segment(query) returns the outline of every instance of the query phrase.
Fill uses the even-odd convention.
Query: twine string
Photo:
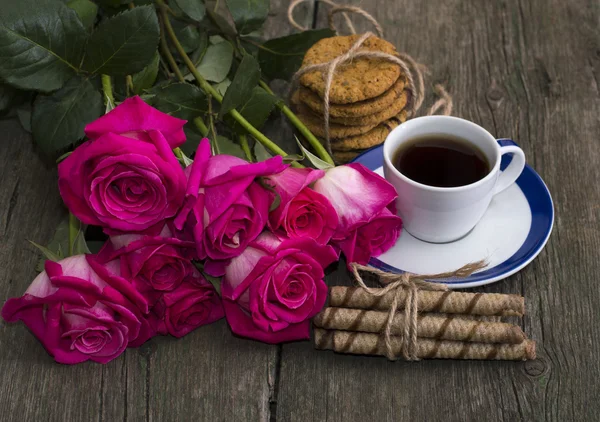
[[[404,308],[405,312],[405,317],[401,342],[402,346],[401,351],[403,358],[408,361],[419,361],[418,354],[418,294],[419,290],[438,291],[445,291],[449,289],[446,284],[430,282],[424,280],[439,280],[458,277],[463,278],[486,266],[484,260],[464,265],[464,266],[454,271],[427,275],[417,275],[406,272],[402,274],[392,273],[355,263],[351,264],[352,272],[358,285],[368,293],[376,297],[384,296],[390,292],[394,293],[383,332],[383,337],[386,357],[392,361],[397,359],[392,343],[392,329],[394,317],[399,306],[401,297],[405,296]],[[376,275],[383,288],[370,288],[365,283],[360,272]]]

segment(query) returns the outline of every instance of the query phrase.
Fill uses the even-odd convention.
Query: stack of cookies
[[[391,130],[406,120],[411,97],[406,78],[398,64],[383,59],[371,58],[358,58],[338,66],[332,81],[329,96],[329,135],[334,158],[338,163],[346,163],[367,149],[382,143]],[[293,93],[292,100],[299,117],[312,133],[323,139],[326,137],[324,125],[324,98],[326,85],[323,71],[315,70],[304,74],[300,77],[298,90]],[[307,51],[303,61],[303,66],[326,63],[347,52],[361,35],[351,35],[322,39]],[[359,50],[378,51],[393,55],[397,54],[395,47],[387,41],[372,36],[365,41]]]

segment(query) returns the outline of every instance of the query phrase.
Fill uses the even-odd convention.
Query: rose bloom
[[[2,317],[9,322],[21,320],[40,341],[48,352],[60,363],[73,364],[90,360],[102,363],[107,363],[121,354],[127,346],[139,346],[151,337],[152,331],[138,309],[122,294],[106,283],[90,266],[85,255],[77,255],[58,262],[46,261],[45,271],[38,275],[22,297],[9,299],[2,309]]]
[[[182,337],[198,327],[212,323],[224,317],[224,312],[221,300],[214,288],[195,268],[192,275],[172,291],[165,292],[153,308],[151,312],[150,324],[154,326],[157,332],[161,334],[170,334],[176,337]]]
[[[346,258],[348,264],[355,262],[366,265],[371,257],[380,255],[394,245],[400,234],[402,226],[402,220],[395,215],[394,200],[398,196],[393,186],[383,178],[360,164],[355,163],[336,167],[328,170],[325,175],[314,183],[314,190],[327,198],[335,209],[339,218],[339,224],[332,238],[332,242],[340,247]]]
[[[190,260],[195,254],[195,243],[175,238],[166,224],[158,236],[134,234],[114,235],[106,242],[96,258],[99,263],[106,264],[115,261],[114,265],[118,267],[119,279],[108,273],[108,268],[98,269],[106,279],[114,282],[113,286],[123,293],[145,313],[159,300],[163,293],[173,291],[185,280],[193,277],[197,271]]]
[[[327,287],[323,280],[325,267],[338,259],[333,247],[320,245],[310,238],[302,238],[281,240],[269,232],[264,232],[227,266],[221,287],[226,318],[233,332],[239,335],[270,343],[278,343],[309,338],[310,318],[317,314],[323,307],[327,297]]]
[[[265,227],[272,198],[269,192],[256,181],[256,177],[270,175],[283,171],[287,166],[283,164],[281,157],[275,157],[259,163],[249,163],[237,157],[226,155],[218,155],[211,158],[209,139],[203,139],[198,147],[193,164],[186,169],[188,180],[185,204],[175,220],[175,226],[180,230],[187,230],[193,233],[197,247],[199,259],[209,258],[204,268],[207,273],[218,276],[222,275],[228,260],[241,254],[248,244],[258,236]]]
[[[280,198],[279,206],[269,213],[269,226],[275,233],[291,238],[309,237],[315,240],[320,244],[327,244],[336,230],[338,223],[337,213],[327,198],[309,187],[313,183],[324,175],[323,170],[299,169],[289,167],[281,173],[269,176],[266,180]]]
[[[166,219],[175,215],[184,200],[186,180],[182,168],[171,150],[185,141],[182,128],[185,121],[171,117],[147,105],[138,96],[127,100],[109,113],[86,127],[86,133],[91,139],[74,150],[58,167],[60,193],[69,210],[83,223],[101,226],[108,232],[138,232],[147,230]]]

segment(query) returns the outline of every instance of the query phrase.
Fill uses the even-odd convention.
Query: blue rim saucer
[[[492,283],[503,279],[519,271],[531,262],[541,251],[547,242],[553,227],[554,217],[554,208],[550,193],[542,178],[527,164],[524,170],[516,182],[518,189],[512,188],[511,192],[515,192],[521,197],[518,192],[519,188],[529,208],[531,215],[525,224],[530,225],[526,238],[523,232],[524,239],[515,237],[515,243],[510,244],[511,239],[503,239],[505,244],[509,242],[509,252],[515,251],[505,259],[494,263],[485,269],[459,281],[448,280],[444,282],[451,288],[462,288],[473,287]],[[440,250],[438,246],[412,238],[407,232],[403,232],[395,247],[403,241],[402,236],[410,236],[411,245],[416,245],[422,250],[419,254],[423,262],[415,264],[420,273],[433,273],[426,269],[439,258],[436,254]],[[353,161],[381,174],[381,168],[383,164],[383,144],[366,151],[357,157]],[[369,263],[373,267],[392,272],[401,273],[407,270],[415,272],[415,267],[408,269],[398,268],[404,265],[397,263],[398,259],[393,258],[393,251],[378,258],[372,258]],[[505,169],[510,162],[511,156],[504,156],[501,165],[501,170]],[[488,215],[488,221],[493,213],[489,208],[482,220]],[[501,145],[508,145],[510,141],[498,140]],[[459,241],[446,244],[445,248],[452,248],[453,243],[461,242]],[[506,191],[496,196],[499,200],[504,197]],[[503,210],[503,220],[506,221],[506,212]],[[486,255],[477,259],[487,259]],[[493,225],[493,220],[488,226]]]

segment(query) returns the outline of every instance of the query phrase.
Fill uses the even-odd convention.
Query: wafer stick
[[[499,344],[464,342],[444,340],[437,340],[418,338],[416,352],[417,357],[421,359],[465,359],[488,360],[528,360],[535,359],[535,341],[525,340],[519,344]],[[387,355],[383,337],[377,334],[357,332],[340,331],[336,330],[330,331],[318,328],[314,330],[315,336],[315,348],[322,350],[333,350],[341,353],[375,355]],[[397,355],[401,353],[402,342],[399,337],[391,336],[392,350]]]
[[[524,312],[524,301],[523,297],[516,295],[496,294],[468,293],[449,291],[433,291],[419,290],[417,294],[419,311],[461,314],[471,314],[493,316],[522,316]],[[334,286],[331,289],[329,306],[335,307],[382,310],[389,310],[396,291],[392,291],[378,298],[359,287]],[[406,300],[406,291],[402,291],[399,301],[399,308],[403,307]]]
[[[498,322],[487,322],[461,318],[456,315],[449,315],[445,317],[435,316],[439,314],[422,313],[418,316],[417,325],[417,336],[426,338],[487,343],[504,343],[517,344],[522,342],[526,337],[520,327],[510,324]],[[387,312],[342,308],[328,307],[314,317],[315,326],[331,330],[359,331],[363,332],[376,333],[384,332],[388,317]],[[391,328],[391,335],[402,335],[406,322],[406,313],[400,312],[395,314]]]

